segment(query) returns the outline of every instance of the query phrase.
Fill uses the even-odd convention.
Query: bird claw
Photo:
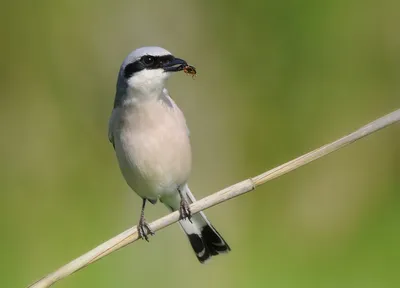
[[[139,238],[146,240],[148,242],[149,242],[148,235],[154,235],[154,231],[151,229],[149,225],[144,218],[141,218],[137,227]]]
[[[190,208],[188,202],[183,199],[182,199],[180,203],[180,210],[179,208],[180,215],[180,220],[187,219],[192,223],[191,218],[192,216]]]

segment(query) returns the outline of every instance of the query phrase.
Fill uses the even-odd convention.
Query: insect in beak
[[[193,77],[193,80],[197,73],[196,70],[197,69],[193,66],[188,65],[184,67],[183,70],[186,75],[192,75],[192,79]]]

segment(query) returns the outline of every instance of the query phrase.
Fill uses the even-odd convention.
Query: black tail
[[[223,253],[227,253],[231,250],[229,246],[222,237],[217,231],[211,224],[206,217],[204,213],[201,211],[193,215],[190,222],[188,219],[180,220],[180,224],[189,239],[190,243],[192,247],[195,252],[196,256],[201,263],[205,262],[213,256]],[[184,184],[183,190],[183,194],[186,199],[190,204],[196,201],[188,186]],[[177,211],[179,202],[176,205],[175,209]]]
[[[208,225],[202,227],[200,235],[195,233],[191,234],[188,234],[189,240],[195,252],[198,259],[201,263],[205,262],[213,256],[223,253],[227,253],[231,250],[229,246],[222,237],[212,225],[208,223]]]

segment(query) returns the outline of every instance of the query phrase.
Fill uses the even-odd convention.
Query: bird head
[[[149,94],[155,91],[163,90],[166,81],[173,72],[181,71],[187,65],[187,61],[175,57],[168,51],[160,47],[143,47],[135,50],[126,57],[121,66],[118,79],[117,88],[130,89]]]

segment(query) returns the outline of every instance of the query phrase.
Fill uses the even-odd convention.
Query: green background
[[[388,0],[272,1],[93,1],[4,1],[0,10],[1,51],[0,88],[1,165],[0,170],[0,287],[23,287],[138,222],[141,201],[124,182],[107,135],[108,121],[114,98],[116,78],[121,62],[130,51],[138,47],[152,45],[162,46],[198,68],[198,77],[194,80],[180,72],[169,81],[169,92],[185,113],[190,128],[195,164],[189,185],[199,199],[229,185],[258,174],[342,136],[371,121],[400,107],[400,2]],[[208,210],[207,214],[232,248],[231,254],[218,257],[206,265],[199,265],[178,225],[159,231],[150,243],[138,242],[57,283],[55,287],[392,287],[400,287],[400,130],[397,124],[318,161],[263,186],[251,193]],[[154,220],[168,212],[161,204],[147,208],[147,220]]]

